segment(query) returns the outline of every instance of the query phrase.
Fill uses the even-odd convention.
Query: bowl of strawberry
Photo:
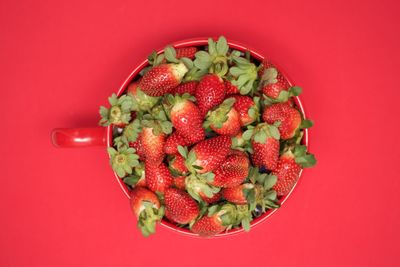
[[[294,85],[280,69],[269,60],[253,50],[234,42],[228,42],[223,36],[217,39],[198,39],[183,41],[154,52],[132,72],[117,94],[112,94],[107,107],[100,107],[100,125],[107,128],[107,141],[110,164],[121,187],[130,200],[130,206],[137,220],[137,225],[143,235],[147,236],[154,233],[158,223],[170,229],[189,236],[214,237],[227,236],[247,231],[264,221],[280,207],[292,192],[301,175],[303,168],[315,166],[316,160],[308,151],[308,129],[314,123],[306,118],[299,96],[303,89]]]

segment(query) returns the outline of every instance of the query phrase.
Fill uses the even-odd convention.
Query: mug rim
[[[257,226],[274,214],[277,210],[281,209],[283,205],[295,189],[303,173],[303,168],[300,172],[299,177],[289,193],[280,199],[281,207],[276,209],[270,209],[255,219],[250,224],[251,228]],[[118,97],[124,93],[133,79],[136,78],[140,71],[148,65],[148,60],[146,59],[138,64],[122,84],[118,90],[117,95]],[[178,48],[192,46],[203,46],[208,44],[208,38],[200,37],[175,42],[171,44],[174,48]],[[244,51],[248,50],[253,57],[260,61],[264,60],[265,58],[262,54],[253,49],[238,42],[229,39],[228,42],[229,47],[237,50]],[[169,229],[175,232],[177,232],[186,236],[199,237],[197,234],[191,232],[187,229],[178,227],[168,221],[163,219],[160,224]],[[214,238],[232,236],[245,232],[242,226],[218,234],[212,237]],[[113,171],[115,177],[125,195],[130,199],[129,188],[117,174]],[[107,147],[112,147],[113,141],[112,130],[112,125],[107,126]],[[296,105],[300,110],[305,119],[307,117],[302,103],[299,96],[294,97]],[[279,70],[288,82],[291,87],[294,84],[288,75],[281,67],[271,60],[271,61]],[[302,142],[309,149],[309,136],[308,129],[304,129],[304,134]],[[163,53],[164,49],[156,49],[157,54]]]

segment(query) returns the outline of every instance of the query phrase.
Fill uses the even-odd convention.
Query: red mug
[[[53,130],[51,136],[53,144],[57,147],[63,148],[72,147],[83,147],[98,146],[111,147],[113,143],[112,130],[112,126],[105,127],[85,128],[57,128]],[[146,59],[134,69],[121,86],[117,93],[118,96],[122,95],[126,90],[129,84],[136,78],[140,71],[148,65],[148,61]],[[176,48],[195,46],[204,46],[208,44],[208,38],[196,38],[177,42],[171,45]],[[261,61],[265,58],[259,53],[254,50],[235,41],[228,41],[230,48],[242,51],[249,51],[252,57]],[[197,236],[197,235],[184,228],[180,228],[165,220],[161,220],[161,225],[179,233],[189,236]],[[270,209],[260,216],[254,219],[251,223],[251,227],[254,227],[260,224],[278,210],[276,209]],[[213,237],[224,237],[233,235],[244,232],[244,228],[236,228],[216,235]],[[130,190],[114,171],[114,175],[122,190],[129,199],[130,197],[129,191]],[[305,146],[309,146],[308,130],[304,128],[304,134],[302,142]],[[299,97],[295,97],[295,102],[305,118],[304,109]],[[297,184],[297,182],[288,195],[285,196],[280,199],[281,205],[286,201],[293,191]],[[288,81],[291,87],[293,84],[291,79],[279,68],[283,75]],[[156,52],[162,53],[164,49],[161,49]],[[302,171],[300,175],[301,178]]]

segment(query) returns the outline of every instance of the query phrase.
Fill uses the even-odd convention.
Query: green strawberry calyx
[[[99,121],[99,125],[104,126],[108,126],[111,124],[115,125],[120,126],[128,124],[131,119],[131,115],[133,104],[132,97],[127,95],[123,95],[118,98],[116,94],[112,94],[109,98],[109,102],[111,106],[109,109],[101,105],[100,110],[101,120]]]
[[[232,53],[231,57],[235,65],[231,67],[229,71],[230,75],[236,78],[230,82],[239,88],[240,94],[245,95],[249,94],[252,95],[256,90],[258,85],[256,81],[258,77],[257,74],[257,69],[256,65],[252,63],[247,59],[239,56],[240,53]]]
[[[224,123],[228,120],[228,114],[231,110],[235,102],[235,98],[231,97],[224,100],[224,102],[222,103],[214,109],[208,112],[206,120],[203,125],[204,128],[208,128],[210,126],[214,127],[218,129],[222,128]]]
[[[132,174],[133,170],[135,166],[139,165],[139,156],[135,154],[135,149],[129,147],[129,146],[121,144],[116,150],[114,147],[110,147],[109,146],[108,151],[110,158],[110,163],[112,167],[112,168],[117,174],[120,178],[122,178],[129,174]]]
[[[190,175],[185,179],[186,189],[191,196],[199,202],[203,201],[200,195],[200,194],[204,194],[206,197],[211,198],[217,193],[220,191],[220,188],[209,185],[208,182],[212,181],[213,177],[214,179],[214,174],[210,173],[200,175],[192,174]]]
[[[266,143],[267,138],[273,138],[277,140],[281,139],[280,138],[280,134],[278,129],[278,125],[273,125],[266,123],[261,123],[256,126],[248,126],[246,131],[242,134],[243,139],[247,140],[251,140],[251,139],[255,142],[262,144]]]
[[[198,51],[195,55],[194,66],[198,69],[209,73],[213,73],[221,77],[225,76],[228,72],[229,68],[228,63],[228,55],[229,47],[226,38],[221,35],[216,43],[212,38],[209,38],[208,43],[208,52],[204,51]]]
[[[140,230],[145,237],[149,236],[151,234],[155,233],[155,229],[156,223],[160,222],[164,215],[164,207],[157,208],[152,202],[148,201],[142,201],[141,208],[141,212],[140,212],[137,225]]]
[[[166,134],[171,134],[173,125],[172,124],[168,119],[167,115],[162,105],[161,105],[154,107],[149,113],[142,116],[141,125],[142,127],[151,128],[152,128],[153,134],[159,136],[157,135]]]
[[[133,142],[137,141],[137,139],[142,129],[141,121],[139,119],[135,119],[127,125],[125,127],[122,133],[122,136],[124,136],[128,142]],[[115,142],[115,139],[114,140]]]
[[[153,97],[146,94],[138,87],[137,87],[134,92],[130,91],[128,93],[132,98],[132,110],[137,112],[144,111],[148,111],[155,106],[158,102],[160,98],[161,97]]]

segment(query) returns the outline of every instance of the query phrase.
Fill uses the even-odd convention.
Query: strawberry
[[[168,188],[165,192],[165,203],[166,215],[168,219],[174,222],[181,224],[185,224],[189,223],[195,219],[199,214],[199,209],[198,205],[195,200],[191,198],[189,194],[182,190],[174,188]]]
[[[99,122],[99,125],[104,126],[114,125],[119,127],[123,127],[129,123],[132,118],[131,113],[133,105],[133,102],[131,97],[127,95],[123,95],[118,98],[116,94],[112,94],[108,99],[111,106],[112,107],[108,108],[101,106],[99,112],[102,118]]]
[[[138,155],[140,160],[143,161],[145,160],[145,154],[142,145],[141,137],[139,134],[139,136],[135,142],[129,142],[129,146],[135,149],[136,150],[136,154]]]
[[[184,47],[180,48],[175,48],[176,54],[176,58],[179,59],[185,57],[190,59],[194,59],[195,57],[195,55],[198,49],[195,47]]]
[[[186,146],[192,144],[188,140],[175,131],[169,136],[167,138],[163,149],[166,154],[177,154],[178,152],[178,146]]]
[[[226,229],[232,227],[232,225],[237,223],[237,210],[235,206],[231,204],[227,203],[221,207],[217,205],[212,206],[208,210],[208,215],[204,216],[198,220],[194,223],[191,229],[192,232],[197,234],[203,237],[210,237],[222,232]]]
[[[225,101],[213,110],[208,112],[206,119],[206,121],[203,125],[205,128],[210,127],[212,130],[221,135],[225,135],[234,136],[240,132],[240,120],[238,112],[233,108],[233,103],[234,105],[235,99],[233,98],[229,98],[224,100]]]
[[[197,88],[198,82],[196,81],[189,81],[187,82],[181,83],[180,85],[174,88],[171,92],[172,95],[178,94],[182,95],[186,93],[190,94],[190,95],[194,96]]]
[[[145,178],[147,187],[154,192],[159,192],[164,193],[166,189],[170,187],[173,183],[173,178],[169,170],[164,163],[160,163],[158,166],[153,164],[146,161],[145,166]]]
[[[174,184],[176,188],[183,190],[185,190],[186,186],[185,181],[187,177],[188,176],[178,176],[174,178]]]
[[[155,194],[149,190],[143,187],[137,186],[130,192],[131,201],[130,199],[130,204],[132,211],[138,220],[138,228],[141,229],[143,235],[147,236],[155,232],[155,224],[161,220],[164,212],[164,208],[160,206],[159,200]]]
[[[280,73],[274,74],[269,74],[269,71],[271,71],[271,69],[267,69],[265,73],[271,76],[265,81],[263,81],[262,93],[267,96],[273,99],[277,99],[282,91],[287,91],[290,86],[288,82]]]
[[[279,159],[277,166],[272,173],[272,174],[277,176],[277,181],[273,188],[279,196],[287,195],[291,190],[297,181],[301,170],[301,166],[295,162],[295,156],[291,153],[284,153]]]
[[[137,111],[148,111],[157,104],[157,103],[159,99],[158,97],[153,97],[146,94],[139,88],[139,81],[135,81],[128,86],[127,90],[127,94],[132,97],[132,110]]]
[[[167,99],[168,102],[167,105],[170,109],[170,113],[171,121],[177,132],[182,136],[188,140],[191,144],[196,143],[204,139],[205,139],[205,132],[202,126],[202,117],[200,113],[199,108],[190,100],[192,97],[188,95],[179,96],[177,95],[175,96],[169,95]]]
[[[263,121],[268,122],[266,123],[272,124],[279,121],[281,123],[278,127],[280,134],[282,139],[286,140],[292,138],[300,127],[302,119],[300,113],[296,108],[292,107],[287,103],[277,103],[267,107],[263,112],[262,117]]]
[[[233,187],[227,188],[223,188],[221,192],[224,199],[225,199],[230,202],[237,204],[246,204],[248,203],[245,190],[252,190],[256,187],[253,184],[249,183],[244,183],[246,184],[241,184]]]
[[[270,125],[266,123],[261,123],[254,127],[248,127],[249,129],[242,135],[246,140],[251,138],[251,142],[253,150],[252,156],[251,156],[253,164],[258,167],[262,166],[272,171],[276,166],[278,160],[279,154],[280,145],[279,140],[280,138],[279,131],[274,125]]]
[[[307,153],[307,147],[302,145],[295,145],[294,149],[291,147],[286,147],[283,154],[280,157],[277,166],[271,173],[277,177],[277,182],[272,188],[277,192],[278,196],[286,195],[290,192],[297,181],[302,168],[313,167],[316,163],[314,155]]]
[[[239,94],[240,93],[238,87],[232,84],[231,81],[227,80],[224,81],[224,82],[226,90],[226,95],[229,96],[236,94]]]
[[[210,216],[205,216],[195,222],[191,229],[193,233],[195,233],[203,237],[210,237],[222,232],[227,228],[223,223],[221,218],[219,214],[215,214]]]
[[[212,203],[219,200],[221,196],[215,196],[220,192],[220,188],[215,187],[208,184],[207,181],[211,181],[214,175],[211,173],[202,175],[200,174],[192,174],[186,178],[185,183],[185,187],[188,193],[195,199],[200,202],[205,201],[203,202]]]
[[[278,162],[279,152],[279,145],[280,147],[279,140],[278,140],[272,137],[268,137],[265,139],[265,143],[259,143],[253,140],[252,143],[253,150],[253,154],[251,156],[253,164],[258,167],[262,167],[262,166],[270,170],[274,169],[276,166]]]
[[[158,166],[163,160],[165,155],[163,149],[166,137],[167,136],[163,133],[159,134],[160,135],[155,135],[153,131],[153,128],[143,127],[141,135],[141,142],[142,148],[146,158],[146,162],[150,162],[153,166]]]
[[[172,171],[172,173],[175,173],[179,175],[186,175],[188,172],[188,170],[185,164],[185,159],[183,156],[178,153],[169,161],[169,166]]]
[[[253,99],[247,96],[235,95],[233,96],[235,99],[234,108],[239,112],[240,118],[240,122],[241,126],[245,126],[250,124],[257,120],[259,114],[259,110],[256,104],[253,100]]]
[[[203,193],[201,193],[199,194],[203,201],[207,203],[208,204],[212,204],[217,202],[221,199],[222,195],[219,191],[218,193],[214,194],[212,197],[208,197]]]
[[[163,64],[155,66],[145,73],[139,83],[140,89],[146,94],[150,96],[161,96],[172,91],[174,87],[179,85],[183,77],[188,70],[186,66],[182,63],[174,64],[176,63],[171,63],[167,64]]]
[[[234,150],[236,151],[231,153],[221,165],[215,171],[215,176],[213,180],[210,184],[214,186],[223,187],[231,187],[236,186],[242,183],[246,178],[248,174],[249,164],[249,160],[246,154],[242,151]]]
[[[201,79],[198,85],[195,95],[200,111],[203,116],[206,115],[209,110],[218,105],[222,103],[225,97],[225,86],[222,79],[218,76],[214,74],[207,74]]]
[[[230,137],[226,136],[217,136],[202,141],[196,144],[191,150],[188,156],[186,161],[186,165],[196,169],[198,173],[205,173],[213,170],[217,168],[226,158],[230,151],[230,147],[232,142]]]

